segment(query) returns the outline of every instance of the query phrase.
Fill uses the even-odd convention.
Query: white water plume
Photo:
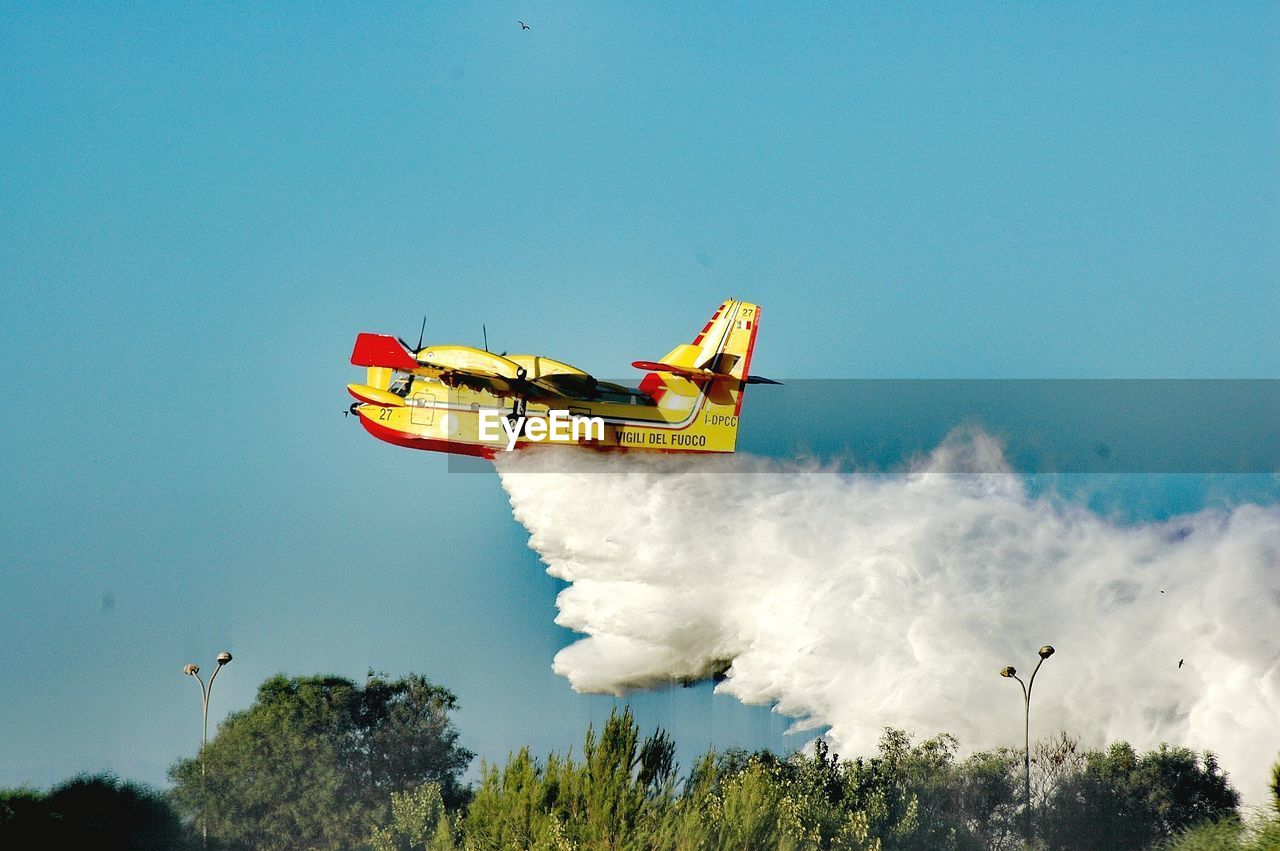
[[[1009,663],[1028,675],[1042,643],[1058,648],[1037,676],[1033,702],[1033,738],[1066,729],[1093,745],[1123,738],[1144,749],[1163,741],[1216,751],[1247,800],[1259,800],[1280,741],[1280,509],[1252,504],[1185,515],[1162,522],[1121,524],[1056,495],[1032,495],[1009,469],[998,444],[981,433],[958,434],[900,475],[839,474],[812,464],[736,456],[724,458],[577,454],[568,472],[562,450],[502,454],[497,466],[517,517],[551,574],[571,583],[559,594],[557,623],[586,636],[557,654],[553,667],[579,691],[617,693],[710,675],[732,664],[717,690],[795,717],[800,730],[826,724],[835,750],[850,755],[870,753],[886,724],[920,734],[953,732],[967,749],[1020,745],[1023,706],[1018,685],[997,675]]]

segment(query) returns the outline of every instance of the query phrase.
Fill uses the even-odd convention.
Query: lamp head
[[[222,666],[232,661],[232,655],[226,651],[222,651],[216,656],[217,665]],[[1051,653],[1053,648],[1049,648]]]
[[[183,669],[184,673],[191,676],[196,676],[199,672],[199,665],[192,663],[187,663]]]
[[[1040,648],[1038,652],[1041,659],[1046,659],[1055,653],[1055,648],[1049,645],[1045,645]]]
[[[1000,670],[1000,676],[1007,678],[1014,677],[1016,673],[1016,669],[1012,666],[1007,666]]]

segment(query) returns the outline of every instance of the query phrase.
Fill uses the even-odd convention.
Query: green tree
[[[726,851],[744,849],[871,851],[993,847],[973,825],[986,825],[990,808],[1005,807],[1004,824],[1012,825],[1013,755],[984,755],[956,764],[954,739],[943,735],[914,746],[903,732],[887,731],[879,756],[869,760],[841,761],[820,739],[809,753],[781,758],[767,751],[707,753],[696,762],[681,791],[677,788],[670,740],[660,733],[642,742],[630,710],[613,714],[599,735],[589,730],[581,761],[553,754],[543,763],[522,749],[501,768],[486,766],[481,784],[462,822],[466,848],[480,851],[503,849],[634,849],[678,851]]]
[[[1275,851],[1280,848],[1280,760],[1272,768],[1270,790],[1272,794],[1271,812],[1258,808],[1246,822],[1231,818],[1205,821],[1181,833],[1171,842],[1164,846],[1169,851]]]
[[[335,675],[288,678],[280,674],[263,683],[251,708],[228,717],[215,736],[196,758],[179,761],[169,772],[176,786],[171,794],[182,811],[197,819],[206,818],[210,836],[229,846],[262,849],[337,849],[358,846],[374,826],[391,823],[392,793],[411,791],[429,782],[437,784],[443,804],[457,807],[468,795],[458,780],[473,754],[459,746],[450,713],[457,708],[454,694],[417,674],[391,681],[371,675],[363,687]]]
[[[793,807],[796,802],[786,796],[784,782],[773,765],[753,759],[748,765],[725,779],[719,795],[704,810],[703,832],[706,837],[706,847],[713,849],[776,849],[783,851],[811,846],[803,843],[804,826]]]
[[[47,795],[26,789],[0,792],[0,848],[72,848],[164,850],[188,848],[189,835],[180,818],[162,794],[146,786],[105,775],[79,775],[53,788]]]
[[[1280,815],[1280,761],[1278,761],[1272,766],[1271,779],[1269,789],[1272,796],[1271,805],[1278,815]]]
[[[1020,815],[1023,800],[1019,781],[1022,771],[1022,761],[1017,751],[1005,748],[992,751],[977,752],[966,759],[953,770],[947,784],[949,793],[946,798],[949,816],[958,826],[962,826],[979,846],[992,851],[1022,847],[1024,827]]]
[[[501,768],[486,766],[482,784],[462,821],[463,846],[470,851],[510,849],[605,851],[724,851],[761,848],[797,851],[1007,851],[1023,848],[1022,752],[1004,749],[957,759],[958,741],[944,733],[916,744],[906,732],[887,729],[874,756],[842,761],[819,739],[809,753],[779,757],[767,751],[708,753],[696,761],[681,790],[675,783],[670,741],[661,733],[642,742],[630,710],[613,714],[599,735],[589,729],[581,761],[553,754],[543,763],[522,749]],[[1038,849],[1149,848],[1176,835],[1194,839],[1185,828],[1200,821],[1207,825],[1184,850],[1218,847],[1256,851],[1276,847],[1270,822],[1242,827],[1234,818],[1237,797],[1212,756],[1166,746],[1140,756],[1122,742],[1103,752],[1084,752],[1066,735],[1036,745],[1032,761]],[[1244,837],[1244,844],[1220,845],[1233,837]]]
[[[1049,812],[1045,813],[1050,848],[1074,851],[1142,849],[1167,841],[1201,822],[1238,818],[1239,794],[1231,787],[1212,753],[1199,755],[1189,749],[1164,745],[1141,756],[1126,742],[1113,743],[1106,752],[1093,751],[1086,754],[1083,772],[1062,782],[1053,797]]]
[[[878,756],[868,759],[858,758],[848,763],[846,768],[848,809],[858,813],[869,841],[884,849],[916,849],[936,851],[982,847],[982,843],[970,832],[967,816],[968,797],[1008,790],[1008,784],[994,784],[980,777],[979,764],[973,765],[973,790],[966,791],[967,774],[956,764],[955,755],[958,745],[954,737],[944,733],[913,746],[910,735],[900,730],[886,729],[879,742]]]
[[[438,784],[430,781],[413,790],[392,793],[390,824],[374,826],[369,843],[373,851],[452,851],[456,848],[450,816],[444,805]]]
[[[598,734],[590,727],[585,739],[581,761],[553,754],[544,763],[531,757],[527,748],[511,756],[504,767],[484,766],[482,779],[462,823],[468,849],[554,849],[578,847],[597,849],[650,848],[648,837],[660,832],[675,791],[674,743],[662,730],[642,741],[630,708],[612,714]]]

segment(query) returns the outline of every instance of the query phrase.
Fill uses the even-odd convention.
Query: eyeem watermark
[[[478,432],[480,440],[487,442],[499,442],[504,431],[506,438],[505,451],[511,451],[521,436],[533,442],[575,442],[586,439],[600,441],[604,440],[604,423],[602,418],[577,415],[563,410],[551,410],[546,417],[509,416],[495,410],[480,410],[478,414]]]

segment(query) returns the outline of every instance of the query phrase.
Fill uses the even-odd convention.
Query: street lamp
[[[202,737],[202,747],[200,757],[202,787],[205,781],[205,773],[204,748],[207,744],[207,733],[209,700],[213,683],[220,670],[227,664],[232,661],[232,656],[229,652],[224,650],[216,655],[216,667],[207,683],[200,677],[200,669],[198,665],[193,663],[186,664],[183,669],[184,673],[194,678],[200,685],[202,696],[203,728]],[[202,811],[202,846],[207,848],[207,816]]]
[[[219,671],[233,659],[232,655],[224,650],[215,657],[217,666],[206,684],[199,674],[200,667],[192,662],[185,665],[183,670],[187,675],[191,676],[199,682],[202,693],[203,722],[202,747],[207,744],[207,727],[209,699],[213,683]]]
[[[1016,673],[1016,669],[1012,666],[1007,666],[1000,671],[1001,677],[1017,679],[1022,688],[1024,699],[1024,759],[1025,781],[1025,833],[1027,842],[1031,842],[1031,804],[1030,781],[1029,726],[1029,709],[1031,692],[1036,674],[1044,661],[1054,654],[1055,650],[1051,645],[1044,645],[1038,651],[1039,660],[1029,679],[1025,684]]]

